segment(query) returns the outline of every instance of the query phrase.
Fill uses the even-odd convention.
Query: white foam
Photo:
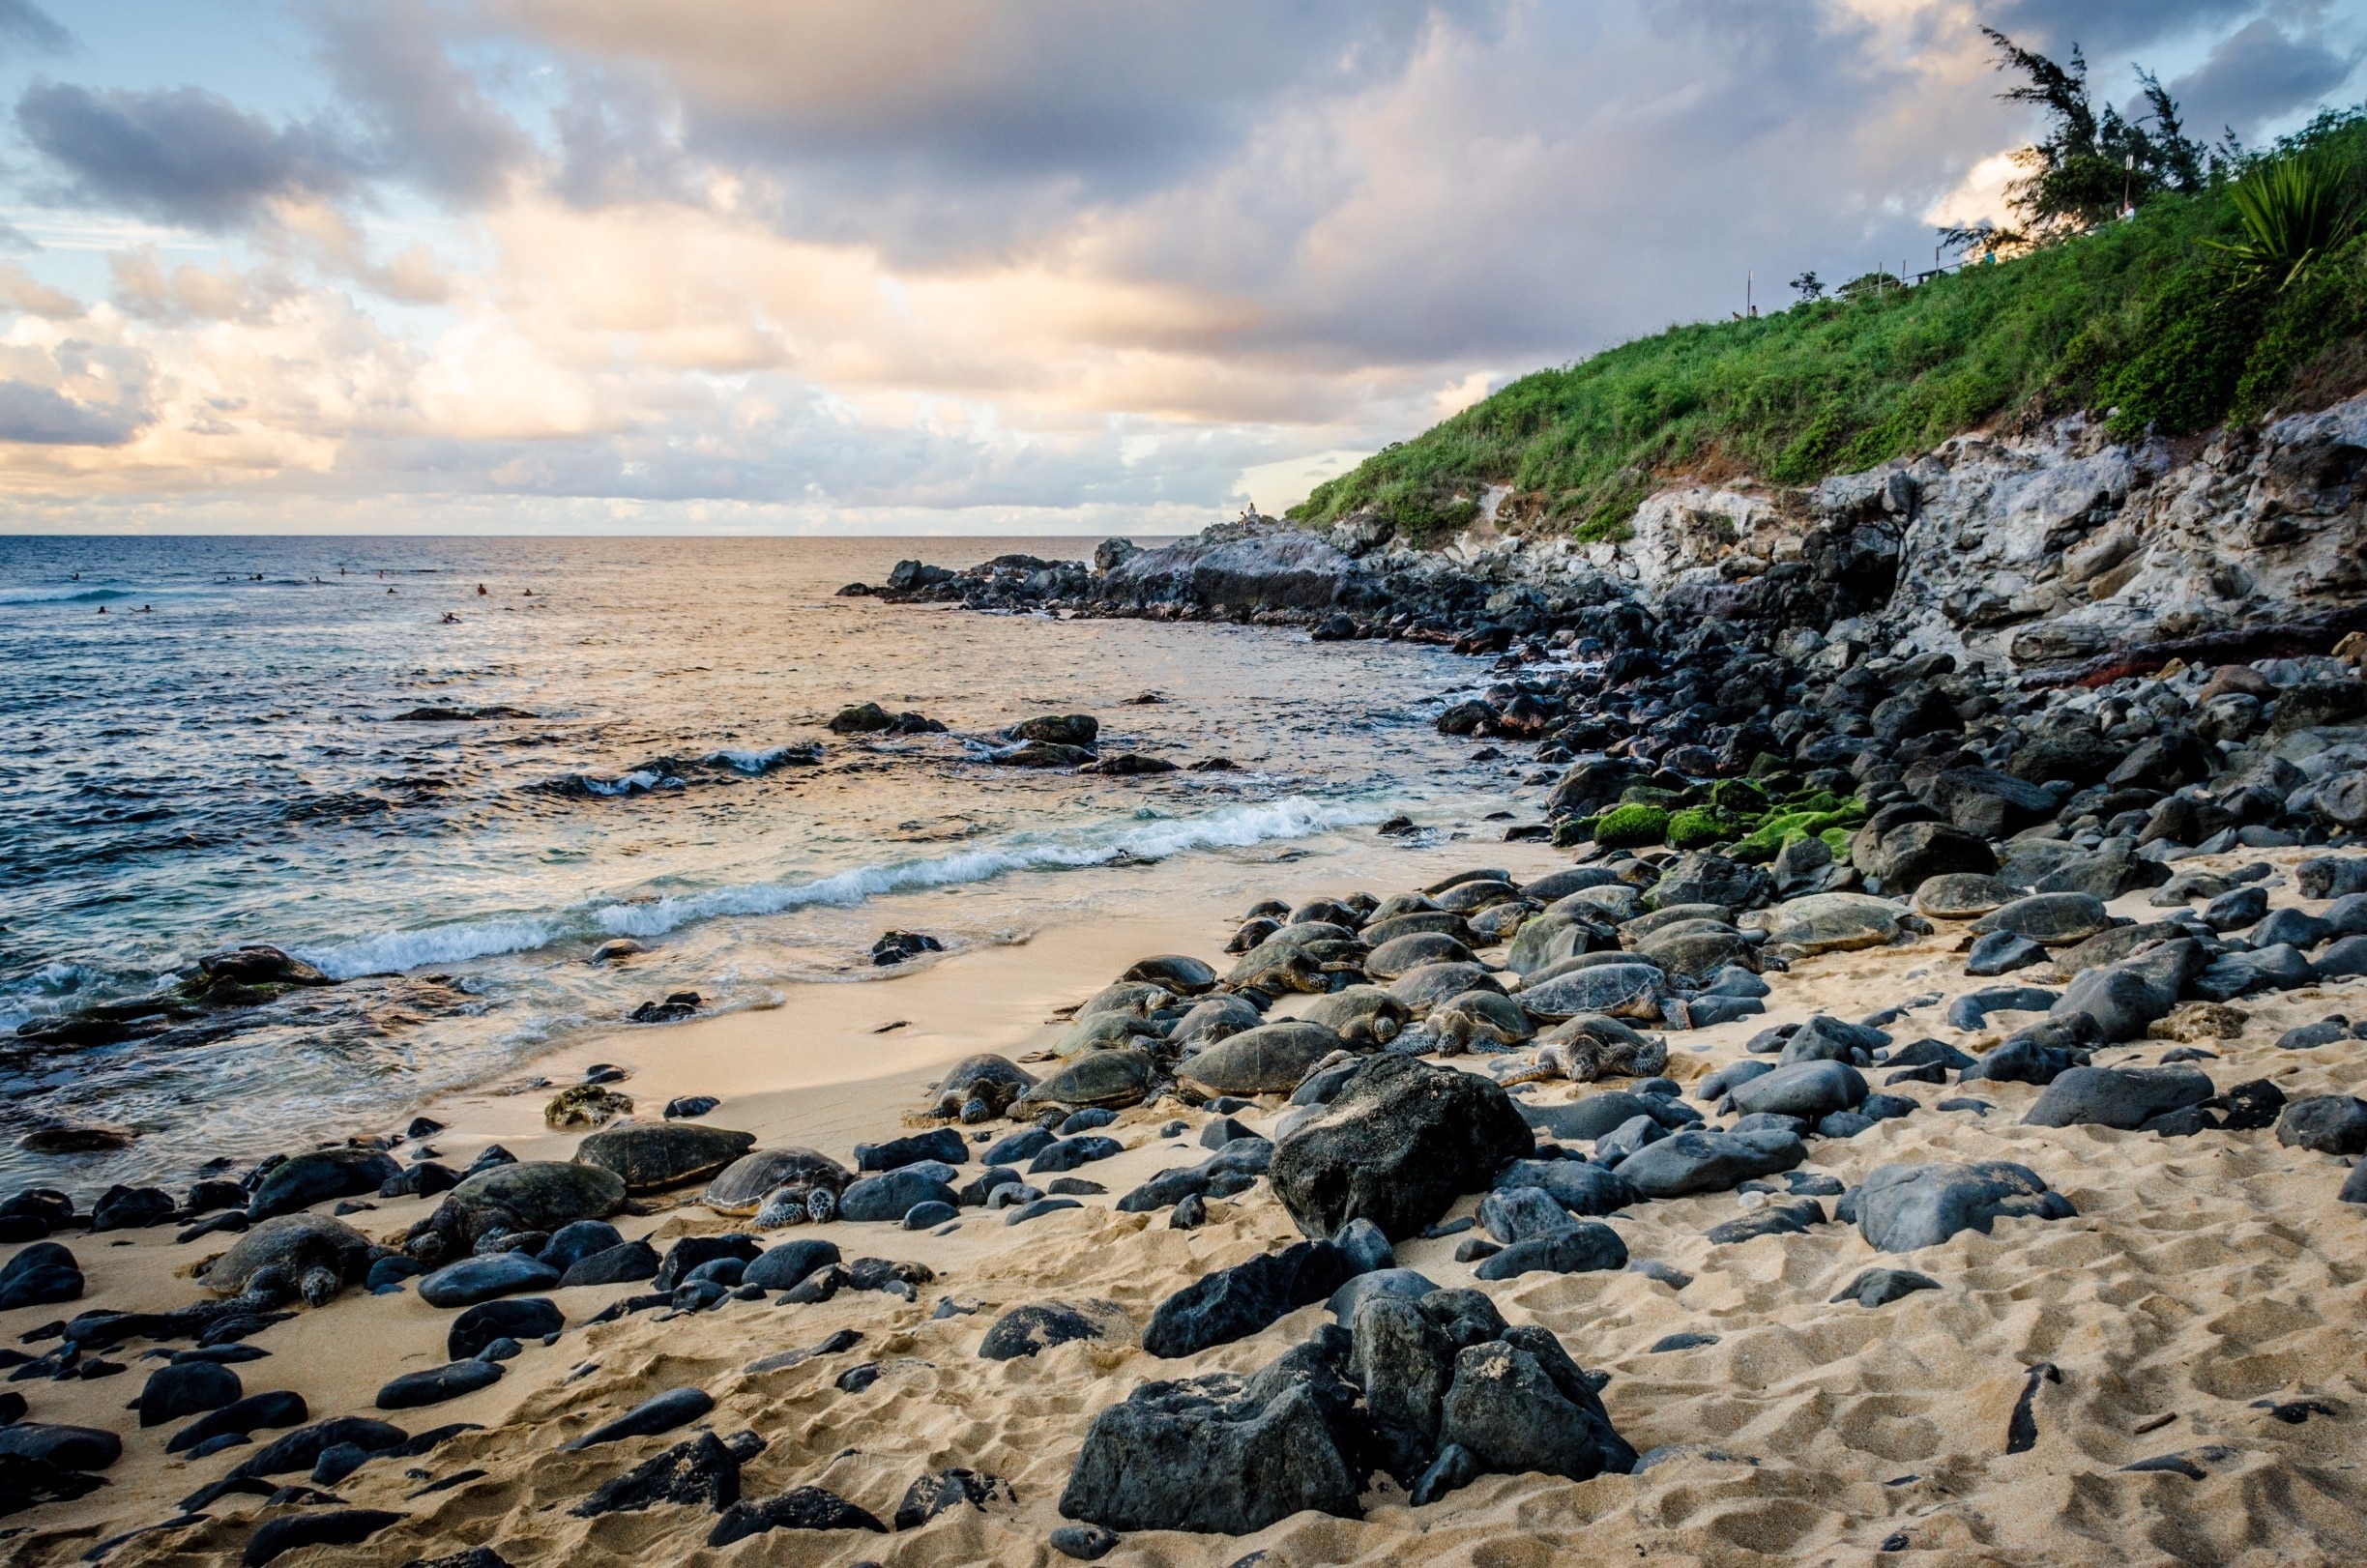
[[[711,754],[707,760],[721,763],[743,772],[756,774],[767,772],[792,754],[810,756],[810,748],[791,741],[766,748],[724,748]]]
[[[1002,843],[938,857],[871,864],[803,883],[763,882],[730,885],[647,902],[604,904],[552,916],[509,915],[389,933],[295,950],[335,979],[462,963],[473,959],[530,950],[569,938],[594,935],[658,936],[708,918],[774,915],[813,906],[847,908],[894,893],[989,881],[1010,873],[1089,867],[1129,857],[1156,858],[1196,851],[1245,847],[1379,822],[1389,813],[1381,805],[1328,802],[1295,795],[1264,803],[1232,805],[1197,818],[1142,817],[1066,831],[1018,834]]]

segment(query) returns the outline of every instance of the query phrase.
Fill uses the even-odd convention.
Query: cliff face
[[[1014,557],[962,573],[900,566],[887,595],[959,600],[983,608],[1065,607],[1082,613],[1263,620],[1318,625],[1320,636],[1406,635],[1497,643],[1564,631],[1616,645],[1681,635],[1705,620],[1768,642],[1937,654],[2032,679],[2080,679],[2183,654],[2222,659],[2320,652],[2367,623],[2367,394],[2324,410],[2182,445],[2111,443],[2098,422],[2075,416],[2027,437],[1967,434],[1916,458],[1800,489],[1673,483],[1640,504],[1625,542],[1587,544],[1504,536],[1485,520],[1439,550],[1398,543],[1385,519],[1359,513],[1320,532],[1252,517],[1153,551],[1106,543],[1090,570]]]

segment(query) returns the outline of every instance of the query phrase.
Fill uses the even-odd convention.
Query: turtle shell
[[[1424,1017],[1432,1007],[1467,991],[1499,985],[1482,966],[1475,962],[1450,962],[1422,965],[1407,972],[1389,984],[1386,991],[1415,1017]]]
[[[626,1123],[595,1133],[582,1140],[575,1154],[576,1163],[607,1169],[623,1179],[628,1191],[639,1192],[670,1186],[715,1173],[746,1152],[755,1143],[754,1134],[678,1121],[659,1123]]]
[[[1161,1038],[1160,1029],[1135,1014],[1121,1012],[1103,1012],[1080,1017],[1053,1040],[1049,1048],[1056,1056],[1067,1057],[1125,1046],[1136,1040]]]
[[[504,1209],[528,1228],[552,1232],[575,1220],[605,1218],[623,1205],[627,1191],[625,1181],[613,1172],[598,1165],[553,1161],[527,1161],[497,1167],[462,1181],[446,1197],[445,1205],[462,1211],[477,1208]]]
[[[768,1195],[782,1186],[827,1187],[834,1194],[842,1190],[855,1178],[842,1165],[816,1150],[799,1146],[748,1151],[720,1172],[702,1193],[700,1202],[719,1214],[742,1216],[755,1214]]]
[[[1495,991],[1474,990],[1460,994],[1432,1009],[1425,1026],[1429,1034],[1442,1040],[1464,1046],[1475,1040],[1508,1046],[1524,1042],[1534,1035],[1534,1027],[1519,1002]]]
[[[1013,1113],[1024,1117],[1053,1104],[1076,1109],[1100,1107],[1114,1109],[1135,1104],[1147,1098],[1155,1074],[1155,1063],[1147,1052],[1133,1048],[1089,1052],[1034,1087],[1014,1104]]]
[[[948,1094],[978,1092],[994,1099],[997,1089],[1008,1091],[1001,1096],[1004,1102],[1034,1086],[1037,1079],[1006,1058],[992,1053],[980,1053],[962,1059],[934,1087],[933,1093],[940,1102]]]
[[[1385,1044],[1401,1032],[1410,1015],[1406,1004],[1379,986],[1354,986],[1317,999],[1305,1008],[1302,1017],[1329,1028],[1351,1043]]]
[[[1145,958],[1129,968],[1122,977],[1122,982],[1145,982],[1158,986],[1178,996],[1188,997],[1205,994],[1215,985],[1217,977],[1213,969],[1204,961],[1190,956],[1170,954]]]
[[[345,1281],[358,1280],[367,1270],[372,1244],[361,1232],[330,1216],[299,1211],[261,1220],[215,1262],[204,1278],[207,1287],[224,1297],[241,1294],[258,1270],[273,1266],[298,1277],[315,1267],[326,1267]]]

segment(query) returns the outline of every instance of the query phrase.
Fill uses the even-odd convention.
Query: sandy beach
[[[1298,1514],[1248,1538],[1130,1532],[1108,1560],[1144,1564],[1867,1560],[1903,1545],[1937,1562],[2337,1561],[2367,1527],[2367,1491],[2343,1430],[2360,1395],[2358,1280],[2367,1276],[2367,1237],[2330,1199],[2343,1162],[2279,1144],[2268,1130],[2193,1138],[2018,1124],[2037,1088],[1983,1083],[1989,1114],[1933,1109],[1964,1089],[1906,1084],[1919,1109],[1850,1139],[1818,1140],[1804,1169],[1850,1184],[1890,1161],[2016,1159],[2072,1202],[2075,1219],[2015,1219],[1889,1261],[1846,1226],[1716,1246],[1701,1233],[1746,1210],[1731,1191],[1652,1203],[1612,1217],[1630,1253],[1692,1276],[1682,1289],[1635,1271],[1528,1275],[1485,1287],[1507,1321],[1548,1327],[1582,1365],[1611,1375],[1601,1397],[1622,1437],[1657,1461],[1638,1476],[1490,1475],[1422,1509],[1377,1475],[1361,1521]],[[1114,1302],[1136,1330],[1180,1284],[1299,1238],[1289,1215],[1264,1186],[1220,1202],[1192,1233],[1095,1198],[1015,1228],[981,1210],[942,1235],[841,1221],[790,1234],[930,1269],[913,1300],[851,1290],[810,1306],[727,1300],[718,1310],[576,1326],[635,1286],[552,1292],[570,1325],[552,1348],[531,1343],[493,1387],[396,1418],[410,1429],[478,1423],[415,1460],[374,1462],[330,1489],[344,1504],[405,1516],[363,1544],[302,1550],[279,1561],[406,1563],[482,1545],[511,1562],[1051,1563],[1057,1501],[1092,1416],[1150,1379],[1261,1367],[1326,1321],[1320,1305],[1180,1362],[1151,1356],[1124,1332],[999,1363],[978,1357],[984,1330],[1007,1309],[1048,1299]],[[936,1067],[976,1048],[1020,1054],[1054,1031],[1046,1020],[1151,951],[1214,953],[1239,909],[1241,886],[1155,914],[1048,931],[1023,946],[974,951],[882,984],[808,988],[786,1006],[591,1043],[541,1065],[558,1082],[588,1061],[630,1059],[635,1098],[719,1093],[709,1122],[846,1157],[855,1140],[891,1136]],[[765,1439],[740,1478],[745,1496],[821,1486],[885,1521],[920,1474],[956,1466],[1008,1481],[1011,1496],[893,1534],[777,1531],[711,1551],[707,1511],[672,1506],[581,1520],[567,1509],[598,1483],[682,1439],[681,1431],[571,1453],[561,1445],[659,1391],[695,1385],[716,1402],[704,1426]],[[121,1532],[174,1518],[175,1503],[249,1450],[185,1464],[121,1408],[146,1364],[131,1351],[131,1376],[29,1386],[40,1419],[127,1431],[126,1455],[92,1496],[13,1521],[12,1561],[67,1562]],[[442,1363],[452,1316],[415,1297],[351,1294],[272,1329],[246,1385],[301,1389],[314,1416],[365,1411],[387,1379]],[[1958,926],[1898,945],[1816,956],[1775,976],[1767,1015],[1670,1036],[1670,1076],[1688,1082],[1735,1060],[1762,1027],[1964,991]],[[2349,1050],[2276,1051],[2282,1030],[2367,1001],[2354,980],[2247,1001],[2241,1036],[2208,1042],[2220,1081],[2269,1076],[2292,1097],[2355,1088],[2361,1069]],[[1481,859],[1530,876],[1566,859],[1523,846],[1452,845],[1240,868],[1239,882],[1291,898],[1423,882]],[[185,1304],[190,1266],[218,1243],[177,1246],[160,1230],[74,1240],[96,1299],[136,1309]],[[257,1522],[302,1505],[233,1494],[191,1521],[125,1541],[109,1562],[235,1562]],[[563,1157],[574,1141],[539,1127],[540,1093],[472,1095],[435,1109],[448,1157],[497,1140],[522,1158]],[[1174,1102],[1126,1110],[1109,1129],[1126,1151],[1080,1171],[1114,1195],[1202,1153]],[[657,1243],[741,1228],[694,1204],[695,1185],[619,1225]],[[1828,1299],[1863,1267],[1887,1261],[1936,1276],[1941,1286],[1872,1310]],[[1396,1261],[1449,1288],[1472,1282],[1452,1237],[1401,1242]],[[1935,1000],[1899,1024],[1976,1052],[2004,1032],[1947,1030]],[[354,1223],[394,1238],[431,1205],[385,1199]],[[2034,1444],[2007,1454],[2006,1429],[2037,1367]],[[2276,904],[2294,903],[2290,851],[2203,863],[2277,862]],[[846,1331],[860,1340],[791,1366],[751,1369]],[[2191,1456],[2195,1474],[2122,1467],[2167,1453]],[[2149,1063],[2170,1047],[2145,1040],[2097,1060]],[[1537,1100],[1582,1097],[1600,1086],[1547,1085]],[[13,1338],[49,1314],[32,1308],[0,1324]],[[1676,1333],[1705,1336],[1691,1349],[1652,1351]],[[2143,919],[2143,894],[2114,908]]]

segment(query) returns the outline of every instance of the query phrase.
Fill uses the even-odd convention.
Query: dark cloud
[[[15,51],[51,53],[64,50],[73,43],[72,35],[30,0],[0,0],[0,53]]]
[[[351,187],[356,171],[351,155],[335,134],[311,125],[276,126],[198,88],[94,91],[80,86],[41,81],[28,88],[16,105],[16,121],[29,141],[63,172],[68,183],[48,194],[66,202],[129,211],[200,228],[222,229],[246,221],[274,196],[340,194]]]
[[[93,406],[74,402],[49,388],[17,380],[0,380],[0,443],[56,446],[119,446],[128,442],[152,420],[145,411],[118,406]]]
[[[2248,135],[2263,124],[2312,105],[2342,84],[2358,63],[2357,56],[2341,56],[2320,40],[2293,39],[2267,17],[2252,21],[2219,43],[2201,68],[2170,84],[2191,132],[2208,140],[2224,126]]]
[[[516,125],[488,98],[476,77],[453,61],[443,46],[436,15],[416,0],[372,5],[347,0],[321,10],[313,18],[322,35],[324,53],[347,108],[370,128],[369,159],[376,171],[405,177],[446,199],[479,203],[499,193],[510,175],[532,157],[532,144]]]
[[[594,70],[574,72],[568,96],[552,112],[561,156],[551,183],[563,199],[579,209],[658,201],[699,204],[705,199],[698,188],[698,166],[683,147],[681,117],[676,100],[662,82],[644,70]]]
[[[1983,0],[1974,7],[1979,20],[2007,34],[2024,46],[2064,56],[2074,44],[2080,45],[2098,83],[2117,78],[2134,51],[2142,52],[2261,11],[2261,0],[2082,0],[2074,6],[2060,0]]]

